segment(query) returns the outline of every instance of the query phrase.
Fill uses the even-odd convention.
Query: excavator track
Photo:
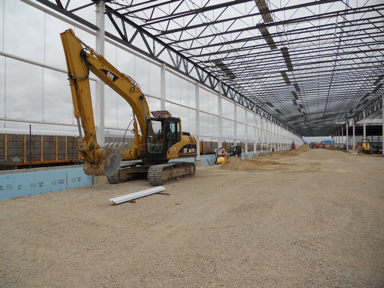
[[[118,184],[120,183],[119,170],[118,168],[115,173],[109,176],[107,176],[108,183],[111,184]]]
[[[171,179],[177,179],[181,177],[194,175],[196,170],[194,162],[172,162],[170,163],[161,164],[157,165],[154,165],[149,168],[147,177],[148,181],[151,185],[156,186],[163,185],[167,181]]]

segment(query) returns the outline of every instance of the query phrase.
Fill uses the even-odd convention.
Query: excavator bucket
[[[104,176],[102,175],[110,176],[115,173],[120,166],[121,161],[125,151],[125,147],[111,148],[102,148],[98,149],[97,153],[99,161],[97,164],[84,161],[84,173],[87,175]]]

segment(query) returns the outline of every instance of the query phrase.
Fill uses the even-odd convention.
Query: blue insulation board
[[[78,168],[63,169],[47,171],[40,171],[24,173],[20,173],[4,174],[0,175],[0,200],[9,199],[15,197],[26,196],[59,191],[63,191],[78,187],[88,186],[92,185],[92,176],[85,175],[82,166]]]

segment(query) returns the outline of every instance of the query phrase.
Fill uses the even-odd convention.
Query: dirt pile
[[[340,151],[335,151],[324,149],[312,149],[306,153],[303,153],[297,156],[299,159],[312,160],[349,160],[351,157],[347,154]]]
[[[305,144],[303,145],[302,145],[295,150],[291,151],[289,150],[285,150],[281,152],[281,155],[284,156],[296,157],[297,156],[308,151],[312,150],[310,146],[306,144]]]
[[[219,169],[237,171],[252,171],[261,170],[261,168],[256,165],[252,162],[248,161],[247,160],[243,161],[239,158],[235,157],[230,157],[227,161],[220,165]]]
[[[326,148],[327,150],[340,151],[340,149],[335,147],[335,145],[331,145]]]

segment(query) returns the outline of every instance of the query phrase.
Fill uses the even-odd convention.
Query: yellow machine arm
[[[66,59],[75,115],[79,123],[80,118],[84,133],[83,143],[79,150],[84,158],[84,170],[87,175],[110,175],[114,173],[118,167],[125,152],[125,159],[137,159],[145,155],[145,143],[144,139],[147,126],[146,118],[150,117],[150,113],[147,102],[142,92],[137,84],[133,79],[119,71],[102,56],[79,40],[71,29],[61,33],[61,36]],[[142,136],[139,135],[136,120],[134,123],[135,136],[131,149],[125,149],[124,147],[114,148],[101,148],[97,142],[95,126],[91,98],[89,78],[89,70],[92,72],[115,91],[128,102],[135,114],[141,130]]]

